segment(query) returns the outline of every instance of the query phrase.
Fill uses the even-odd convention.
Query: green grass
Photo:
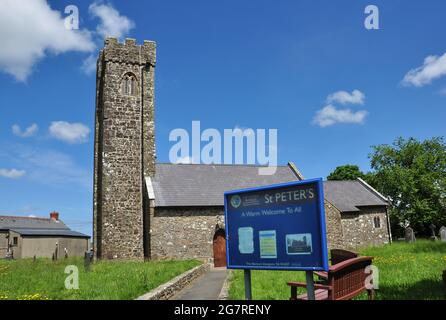
[[[362,254],[375,257],[374,264],[379,270],[379,287],[376,298],[384,300],[403,299],[446,299],[446,292],[442,280],[442,271],[446,269],[446,243],[419,240],[415,243],[409,244],[400,242],[380,247],[372,247],[357,250]],[[290,291],[286,281],[300,281],[305,282],[305,272],[279,271],[252,271],[252,287],[254,299],[289,299]],[[233,273],[229,293],[231,299],[244,299],[244,290],[243,271],[238,270]],[[360,299],[367,299],[365,294],[360,297]]]
[[[133,299],[168,281],[178,275],[200,264],[199,262],[194,260],[180,261],[159,261],[147,262],[125,261],[100,261],[92,265],[90,273],[85,271],[82,258],[71,258],[54,262],[48,259],[6,261],[0,259],[0,299],[24,299],[28,300],[53,299]],[[66,265],[77,265],[79,272],[79,290],[66,290],[65,281],[68,275],[64,273]]]

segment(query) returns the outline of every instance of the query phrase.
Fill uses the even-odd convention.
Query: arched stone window
[[[379,216],[377,216],[373,218],[374,226],[376,228],[381,228],[381,220]]]
[[[126,73],[123,77],[121,84],[121,91],[123,95],[134,96],[137,94],[137,80],[135,75],[131,73]]]

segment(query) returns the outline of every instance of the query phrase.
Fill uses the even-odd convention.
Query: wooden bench
[[[316,300],[349,300],[367,291],[369,300],[374,300],[374,288],[368,289],[366,287],[366,278],[371,274],[371,270],[366,273],[366,268],[372,265],[373,257],[358,257],[356,258],[349,259],[334,265],[330,266],[327,279],[326,284],[315,283],[315,296]],[[291,296],[290,300],[308,300],[307,294],[297,295],[297,287],[306,288],[306,283],[296,282],[289,282],[287,283],[291,288]]]
[[[349,259],[356,258],[360,255],[359,254],[355,252],[347,250],[341,249],[334,249],[330,250],[331,259],[331,264],[334,265]]]
[[[352,251],[341,249],[331,249],[330,252],[330,257],[331,265],[334,265],[349,259],[355,258],[359,256],[358,253]],[[314,272],[319,278],[320,280],[324,281],[326,280],[328,276],[327,272],[323,271],[318,271],[320,272]]]

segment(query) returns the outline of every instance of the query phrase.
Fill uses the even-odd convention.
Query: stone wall
[[[155,259],[188,259],[192,258],[201,259],[205,259],[211,261],[213,257],[213,239],[216,229],[224,228],[224,207],[191,207],[187,208],[179,207],[175,208],[169,207],[157,207],[151,219],[151,257]],[[329,248],[343,248],[343,235],[340,212],[332,205],[327,202],[325,204],[326,211],[327,239]]]
[[[389,243],[389,233],[387,220],[386,207],[377,207],[375,208],[361,208],[361,213],[342,213],[342,224],[344,240],[344,244],[346,248],[356,248],[371,245],[380,245]],[[380,228],[374,228],[374,217],[380,217]]]
[[[210,264],[206,263],[187,271],[171,280],[165,283],[145,294],[134,300],[166,300],[170,299],[200,276],[206,273],[210,268]]]
[[[151,257],[155,259],[188,259],[192,258],[205,260],[212,259],[213,255],[213,239],[216,229],[224,228],[224,224],[223,207],[211,207],[165,208],[157,207],[151,221]]]
[[[325,202],[325,211],[326,221],[327,237],[327,241],[328,249],[339,248],[343,248],[344,246],[343,232],[341,218],[341,214],[339,210],[326,200]]]
[[[154,91],[153,83],[155,60],[155,44],[146,40],[142,46],[136,44],[135,40],[129,39],[123,44],[110,37],[105,43],[105,48],[101,51],[98,61],[95,144],[94,205],[94,250],[99,258],[107,258],[144,259],[143,235],[144,231],[143,199],[144,189],[144,175],[153,175],[155,171],[154,120]],[[125,79],[128,74],[136,81],[135,89],[130,94],[123,90]]]
[[[159,207],[154,210],[151,220],[151,258],[156,259],[203,259],[212,261],[213,255],[213,239],[216,229],[224,228],[224,207],[193,207],[185,208]],[[325,206],[328,248],[355,248],[370,245],[381,245],[389,242],[389,237],[385,207],[373,208],[362,208],[360,213],[350,214],[341,212],[327,201],[325,201]],[[381,217],[381,228],[375,228],[373,217]]]

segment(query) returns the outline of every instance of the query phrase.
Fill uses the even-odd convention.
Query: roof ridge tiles
[[[220,166],[239,167],[269,167],[268,165],[250,164],[214,164],[194,163],[177,163],[161,162],[157,162],[156,165],[166,165],[185,166],[193,166],[191,165],[200,166]],[[288,167],[288,165],[277,165],[271,167],[277,167],[284,168]]]

